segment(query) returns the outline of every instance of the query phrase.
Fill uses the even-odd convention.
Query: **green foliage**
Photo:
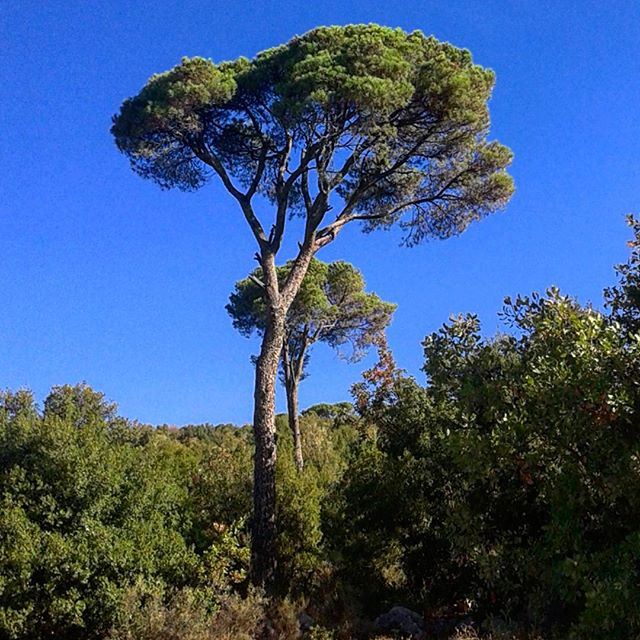
[[[356,436],[355,428],[347,424],[340,424],[312,415],[302,416],[303,447],[306,463],[303,471],[299,473],[294,464],[292,435],[283,416],[279,416],[277,421],[280,452],[278,459],[278,513],[279,535],[278,545],[280,580],[289,592],[299,596],[307,594],[316,572],[320,570],[326,561],[326,555],[322,516],[325,501],[331,499],[332,492],[346,465],[347,453]]]
[[[302,411],[302,416],[307,415],[314,414],[320,418],[324,418],[332,420],[336,420],[342,423],[356,417],[352,402],[346,402],[330,403],[320,403],[313,405]]]
[[[552,289],[545,294],[507,300],[502,316],[512,331],[486,339],[475,315],[457,316],[424,340],[426,386],[399,371],[384,341],[377,342],[380,358],[354,390],[360,419],[349,403],[311,406],[301,417],[306,467],[299,473],[293,465],[292,437],[284,416],[277,416],[278,601],[247,589],[254,443],[251,428],[211,424],[152,428],[119,418],[115,405],[85,385],[54,387],[40,410],[29,391],[0,392],[0,637],[9,639],[212,640],[251,638],[269,630],[273,637],[300,638],[296,613],[304,607],[317,622],[308,638],[351,638],[371,627],[359,617],[371,618],[399,602],[434,616],[471,614],[481,631],[459,631],[457,638],[534,638],[538,628],[546,638],[626,640],[640,635],[640,480],[640,350],[635,292],[638,261],[635,239],[629,263],[619,268],[620,283],[608,291],[609,315],[586,307]]]
[[[631,249],[631,254],[627,262],[616,267],[619,278],[618,284],[606,290],[605,295],[607,304],[611,311],[611,315],[628,331],[637,333],[640,329],[640,221],[632,216],[628,216],[628,223],[635,237],[627,243]]]
[[[319,340],[336,349],[349,361],[357,361],[389,324],[396,305],[382,301],[375,293],[366,293],[363,275],[349,263],[338,261],[328,264],[314,258],[311,263],[299,290],[287,314],[286,324],[287,340],[292,358],[305,357],[307,347]],[[266,319],[266,303],[261,285],[262,269],[256,269],[249,277],[237,283],[226,308],[233,320],[234,327],[247,337],[254,332],[263,333]],[[288,263],[277,269],[279,282],[284,283],[293,265]]]
[[[157,638],[220,638],[251,637],[251,629],[265,619],[267,606],[257,596],[246,600],[234,594],[245,589],[249,564],[248,529],[251,507],[253,438],[249,427],[194,425],[181,429],[134,425],[117,416],[115,406],[85,385],[54,387],[40,413],[29,391],[3,392],[0,396],[0,636],[13,640],[36,640],[47,637],[76,639],[102,638],[109,632],[114,640]],[[282,488],[278,503],[281,592],[301,591],[325,558],[321,518],[322,503],[344,468],[345,452],[355,434],[351,426],[337,426],[313,415],[303,418],[308,465],[303,474],[296,474],[286,453],[279,461],[278,476]],[[279,420],[283,451],[292,446],[290,434],[283,419]],[[270,611],[283,625],[288,617]]]
[[[120,117],[114,121],[113,131],[119,150],[135,159],[134,166],[143,176],[155,178],[165,189],[176,186],[188,190],[197,189],[206,181],[206,174],[190,152],[180,141],[197,138],[204,130],[203,116],[205,112],[228,100],[236,90],[235,81],[231,73],[222,71],[209,61],[201,58],[183,58],[182,62],[170,71],[152,76],[139,95],[124,102],[121,108]]]
[[[197,189],[214,171],[237,198],[239,193],[230,180],[235,177],[251,196],[257,191],[293,211],[304,206],[314,229],[322,219],[311,205],[307,172],[317,171],[321,193],[337,192],[345,204],[340,224],[355,218],[363,221],[367,229],[393,224],[403,217],[409,244],[431,237],[446,237],[463,231],[469,223],[505,205],[514,189],[506,170],[512,153],[499,143],[487,141],[489,118],[487,105],[494,82],[494,72],[473,64],[470,53],[417,31],[409,33],[372,24],[317,28],[278,47],[259,53],[255,58],[217,64],[201,58],[185,59],[170,71],[152,77],[138,95],[125,101],[111,128],[119,149],[128,156],[135,171],[167,188]],[[301,167],[283,190],[282,171],[293,152],[303,150]],[[350,154],[347,161],[340,149]],[[328,239],[335,229],[324,234]]]
[[[86,386],[55,388],[47,399],[41,416],[30,398],[5,392],[0,399],[0,497],[2,504],[0,511],[0,632],[5,638],[76,637],[99,637],[107,627],[124,589],[136,579],[165,581],[179,586],[195,580],[198,561],[185,539],[191,519],[185,511],[189,470],[195,466],[190,454],[176,443],[153,438],[146,446],[133,447],[120,441],[113,407]]]
[[[516,327],[515,335],[482,339],[477,317],[459,317],[425,340],[427,388],[406,377],[396,379],[384,403],[370,403],[367,418],[376,428],[363,439],[359,452],[344,475],[342,512],[335,527],[349,577],[365,592],[364,601],[403,601],[435,611],[470,604],[478,617],[492,613],[566,632],[571,637],[629,638],[640,631],[637,609],[639,575],[634,558],[640,534],[638,464],[640,441],[638,430],[640,341],[621,330],[618,323],[551,290],[546,297],[519,298],[505,307],[505,318]]]
[[[210,545],[218,540],[220,532],[240,524],[241,537],[246,549],[248,542],[245,526],[251,510],[253,440],[249,428],[239,428],[224,426],[208,429],[205,449],[197,471],[192,478],[190,497],[194,520],[192,537],[198,549],[205,550]],[[179,430],[176,435],[180,439],[199,430],[187,427],[187,431]],[[187,442],[198,448],[200,441],[188,436]],[[246,562],[244,565],[236,567],[236,571],[246,572]]]

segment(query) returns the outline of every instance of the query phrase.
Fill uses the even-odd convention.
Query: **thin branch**
[[[204,144],[196,146],[193,149],[196,156],[203,162],[211,166],[221,179],[225,187],[230,194],[238,200],[242,199],[244,195],[240,190],[236,188],[219,158]]]
[[[264,173],[269,146],[265,141],[262,146],[255,174],[248,190],[245,195],[245,196],[249,201],[256,192]]]
[[[345,215],[348,204],[337,217],[334,222],[326,226],[318,232],[319,246],[324,246],[334,240],[337,234],[344,225],[352,221],[374,221],[395,215],[401,211],[409,207],[430,204],[437,204],[438,200],[447,199],[446,192],[462,177],[470,171],[468,167],[455,175],[444,185],[440,189],[437,193],[403,202],[390,210],[384,210],[378,213],[372,214],[357,214]]]
[[[413,146],[395,161],[392,165],[382,172],[374,176],[374,178],[361,184],[353,191],[338,218],[347,217],[356,205],[359,198],[369,189],[405,165],[417,151],[421,146],[425,144],[433,133],[433,127],[422,136],[419,139]]]
[[[296,359],[295,368],[295,379],[298,383],[302,376],[304,365],[304,360],[305,354],[309,344],[308,326],[306,324],[303,333],[302,341],[298,355]]]

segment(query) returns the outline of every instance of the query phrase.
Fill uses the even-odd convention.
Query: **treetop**
[[[153,76],[136,96],[126,100],[113,121],[112,131],[119,149],[128,156],[135,171],[165,188],[198,189],[214,174],[240,203],[258,242],[278,248],[283,231],[285,213],[300,212],[308,218],[307,232],[322,247],[350,220],[361,220],[367,230],[403,220],[409,244],[431,237],[445,237],[462,231],[471,222],[506,204],[514,188],[506,169],[511,160],[511,151],[499,143],[487,141],[489,118],[487,103],[494,83],[494,72],[473,63],[470,53],[417,31],[410,33],[373,24],[344,26],[320,27],[255,56],[217,64],[204,58],[185,58],[170,71]],[[266,233],[249,205],[256,192],[278,204],[277,220],[271,233]],[[333,221],[322,228],[321,223],[336,197],[343,200]]]

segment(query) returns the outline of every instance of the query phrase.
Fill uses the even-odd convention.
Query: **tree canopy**
[[[320,27],[256,56],[218,64],[203,58],[185,58],[175,68],[152,77],[138,95],[125,101],[111,128],[120,150],[128,156],[135,171],[167,188],[198,189],[215,173],[239,201],[259,243],[279,248],[288,210],[305,212],[313,229],[323,220],[329,195],[338,195],[342,202],[333,221],[318,229],[317,242],[324,245],[350,220],[361,220],[367,230],[402,220],[409,244],[431,237],[446,237],[464,230],[469,223],[506,204],[514,188],[506,170],[512,153],[500,143],[488,141],[489,117],[487,104],[494,82],[494,72],[473,63],[470,53],[416,31],[409,33],[376,25],[352,25],[344,27]],[[249,204],[257,192],[278,205],[273,229],[267,234]],[[309,173],[316,173],[316,185],[310,184]]]
[[[327,263],[313,258],[298,293],[289,310],[286,321],[288,346],[291,353],[305,355],[308,347],[316,342],[321,341],[338,350],[342,357],[353,362],[361,358],[377,335],[388,326],[397,305],[383,301],[374,293],[366,293],[363,275],[352,265],[342,261]],[[247,278],[238,282],[226,308],[232,318],[234,327],[247,337],[255,332],[261,335],[265,327],[266,307],[263,288],[261,284],[262,271],[259,267]],[[284,282],[291,267],[289,263],[277,269],[279,279]]]

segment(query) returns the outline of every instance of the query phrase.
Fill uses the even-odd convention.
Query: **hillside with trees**
[[[277,572],[271,599],[249,585],[253,439],[251,426],[205,425],[152,427],[120,418],[114,405],[85,385],[54,387],[40,410],[29,391],[3,392],[0,404],[0,539],[0,635],[10,639],[78,638],[209,640],[228,638],[345,638],[386,637],[379,617],[399,603],[419,614],[421,637],[475,637],[464,626],[501,638],[631,638],[640,632],[638,602],[640,407],[640,341],[637,334],[640,227],[634,222],[635,238],[629,262],[619,268],[619,282],[605,292],[608,308],[604,314],[556,291],[506,301],[503,315],[506,332],[486,339],[475,316],[455,317],[423,341],[425,381],[415,380],[399,370],[383,345],[379,361],[353,390],[357,413],[346,404],[312,407],[300,417],[305,468],[296,470],[293,438],[286,415],[278,415]]]
[[[194,56],[153,77],[113,115],[111,135],[134,172],[162,188],[194,192],[218,181],[249,234],[255,259],[227,289],[230,325],[244,336],[259,338],[258,353],[246,361],[246,375],[255,379],[251,424],[148,424],[122,416],[115,402],[86,383],[55,385],[41,404],[27,388],[0,391],[0,640],[545,640],[633,640],[640,635],[640,224],[630,215],[630,255],[595,307],[555,288],[504,299],[500,332],[488,336],[476,314],[454,315],[412,348],[422,361],[421,376],[411,376],[395,358],[386,334],[398,306],[366,287],[367,265],[319,258],[326,247],[360,242],[345,226],[368,233],[393,229],[406,247],[451,238],[508,205],[514,192],[510,149],[491,138],[488,103],[495,83],[494,72],[474,62],[470,52],[422,33],[367,24],[316,28],[255,56],[218,63]],[[338,401],[300,407],[299,386],[314,384],[315,352],[328,347],[335,357],[355,364],[374,351],[378,358]],[[286,398],[286,413],[275,412],[279,378]],[[217,254],[205,256],[215,270]]]

